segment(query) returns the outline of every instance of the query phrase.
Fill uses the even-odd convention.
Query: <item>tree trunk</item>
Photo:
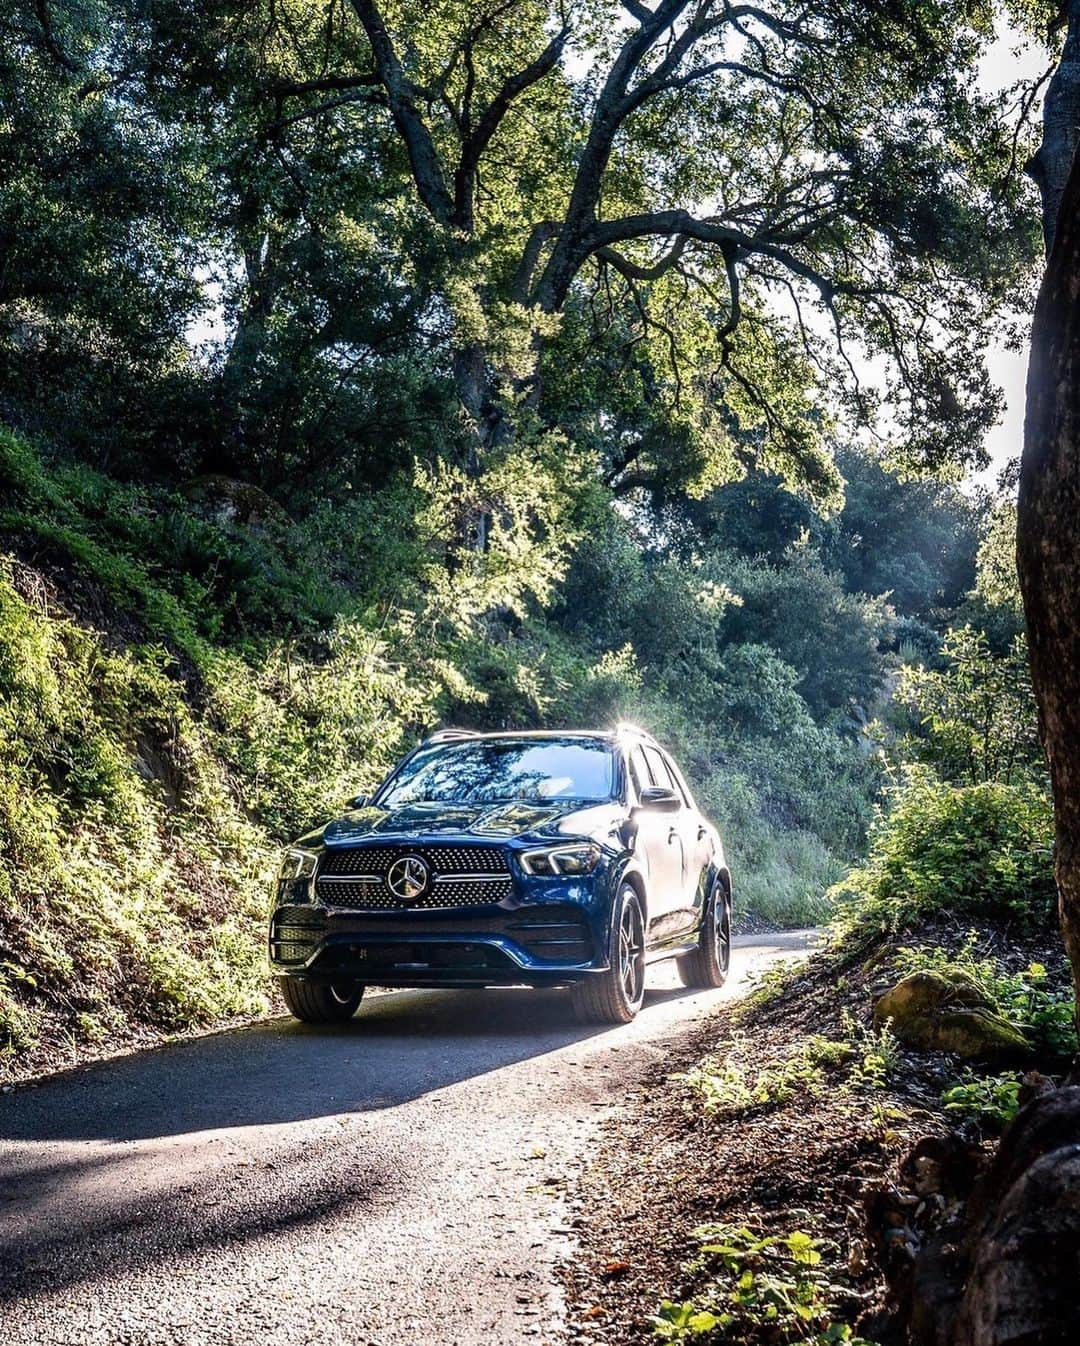
[[[1067,180],[1056,221],[1054,242],[1035,311],[1027,389],[1027,407],[1018,506],[1018,564],[1027,625],[1033,683],[1039,707],[1040,733],[1050,768],[1056,823],[1056,869],[1062,930],[1077,990],[1080,995],[1080,172],[1074,162]]]
[[[1039,186],[1042,198],[1043,230],[1047,254],[1052,250],[1056,224],[1080,129],[1080,0],[1069,0],[1061,6],[1061,16],[1067,24],[1066,36],[1058,66],[1048,86],[1044,104],[1042,145],[1027,165],[1027,171]]]

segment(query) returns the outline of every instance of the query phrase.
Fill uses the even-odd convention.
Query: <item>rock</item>
[[[892,1031],[900,1041],[919,1050],[951,1052],[963,1057],[999,1063],[1021,1060],[1031,1055],[1031,1045],[1021,1031],[998,1013],[990,1000],[972,980],[960,973],[922,971],[909,974],[879,998],[874,1007],[874,1022],[880,1026],[891,1020]]]
[[[919,1138],[900,1165],[900,1175],[918,1197],[942,1196],[950,1202],[967,1196],[974,1180],[986,1162],[981,1147],[953,1132],[945,1135],[932,1135]]]
[[[956,1346],[1063,1346],[1080,1341],[1080,1155],[1080,1087],[1070,1087],[1039,1094],[1021,1110],[1002,1137],[997,1155],[969,1201],[965,1249],[967,1261],[963,1298],[956,1318]]]
[[[1080,1086],[1038,1091],[1006,1130],[989,1165],[976,1177],[967,1199],[953,1203],[936,1226],[923,1232],[917,1212],[914,1223],[922,1242],[910,1266],[879,1238],[878,1255],[889,1280],[893,1312],[878,1324],[879,1339],[915,1346],[1075,1346],[1080,1336]],[[959,1136],[921,1140],[904,1163],[901,1176],[917,1174],[928,1160],[954,1175],[960,1188],[976,1157]]]
[[[209,474],[186,481],[181,488],[184,495],[208,518],[220,524],[234,523],[257,529],[286,528],[291,522],[289,515],[279,503],[257,486],[219,474]]]

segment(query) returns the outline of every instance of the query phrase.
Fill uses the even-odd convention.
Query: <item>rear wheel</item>
[[[678,970],[684,985],[690,988],[715,988],[723,985],[727,977],[730,963],[731,939],[731,899],[719,880],[714,885],[703,919],[697,948],[692,952],[677,959]]]
[[[582,1022],[628,1023],[635,1017],[643,1002],[645,974],[645,928],[642,907],[637,893],[631,885],[625,883],[619,892],[612,915],[608,969],[573,986],[572,995],[576,1014]]]
[[[338,985],[327,985],[287,976],[280,978],[281,992],[286,1005],[295,1018],[305,1023],[323,1024],[348,1021],[356,1011],[364,994],[364,986],[353,983]]]

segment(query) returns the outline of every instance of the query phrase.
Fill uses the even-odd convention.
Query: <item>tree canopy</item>
[[[932,1],[738,4],[728,0],[558,4],[519,0],[369,3],[365,0],[134,0],[65,6],[24,0],[5,19],[3,82],[15,111],[2,130],[5,353],[40,398],[42,375],[70,410],[71,378],[49,356],[76,332],[117,344],[127,401],[108,415],[145,457],[152,443],[187,462],[298,489],[312,477],[362,484],[420,457],[449,461],[476,478],[494,451],[554,434],[617,494],[703,492],[755,465],[834,503],[840,484],[828,446],[842,423],[872,425],[912,464],[978,462],[982,432],[997,409],[980,359],[990,322],[1035,246],[1010,127],[974,84],[975,61],[992,34],[994,6]],[[201,361],[184,340],[208,322],[213,336]]]

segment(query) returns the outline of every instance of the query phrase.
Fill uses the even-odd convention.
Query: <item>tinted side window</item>
[[[686,784],[678,768],[668,756],[663,753],[663,759],[679,793],[687,807],[693,807],[693,802]]]
[[[670,789],[675,789],[681,794],[677,783],[672,776],[660,752],[656,749],[645,745],[642,750],[646,757],[654,784]]]
[[[631,778],[636,792],[639,798],[642,791],[653,783],[648,766],[640,747],[634,747],[629,754],[629,767]]]

